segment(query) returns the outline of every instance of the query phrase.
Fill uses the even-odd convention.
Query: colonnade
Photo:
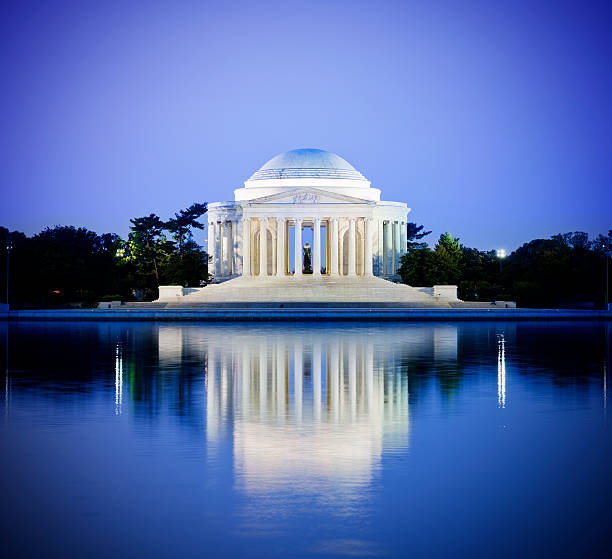
[[[325,274],[331,276],[392,276],[398,273],[400,257],[406,252],[406,222],[364,217],[317,217],[305,219],[301,217],[245,217],[240,220],[209,221],[208,230],[208,252],[212,259],[212,273],[217,277],[232,277],[241,274],[245,276],[270,276],[283,277],[289,274],[289,227],[294,226],[294,277],[301,277],[303,273],[303,229],[305,225],[313,228],[312,265],[312,276],[320,276],[324,264]],[[235,255],[238,238],[241,246],[242,267]],[[326,228],[325,239],[321,239],[321,226]],[[323,244],[325,242],[325,262],[322,262]]]
[[[223,221],[209,221],[208,228],[208,253],[211,258],[212,268],[209,272],[216,277],[231,277],[237,274],[237,269],[234,252],[235,232],[237,222],[233,220],[225,220]]]
[[[306,343],[298,337],[287,339],[279,338],[263,339],[256,345],[244,344],[233,352],[214,347],[207,356],[207,401],[208,429],[211,434],[217,430],[224,417],[238,413],[244,420],[276,416],[284,422],[290,416],[297,422],[313,419],[333,423],[353,421],[369,416],[382,426],[385,418],[408,421],[408,378],[402,371],[400,356],[397,352],[379,352],[372,342],[360,340],[356,336],[343,340],[336,338],[327,343],[319,339]]]

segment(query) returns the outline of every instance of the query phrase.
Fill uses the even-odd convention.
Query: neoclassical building
[[[234,202],[212,203],[208,205],[208,251],[212,258],[211,270],[216,282],[239,276],[282,277],[293,276],[297,281],[304,273],[304,229],[311,229],[312,276],[376,276],[391,278],[396,277],[400,259],[406,248],[406,222],[409,209],[405,203],[380,201],[381,190],[371,187],[371,182],[346,161],[337,155],[320,149],[297,149],[275,156],[245,181],[244,187],[234,190]]]
[[[219,303],[299,302],[320,303],[352,302],[357,303],[389,302],[423,306],[450,306],[457,301],[455,286],[412,287],[399,283],[398,269],[407,245],[407,216],[410,210],[404,202],[381,201],[381,191],[345,160],[335,154],[319,149],[295,149],[272,158],[235,191],[233,201],[210,203],[208,207],[208,252],[211,258],[209,266],[212,284],[202,287],[160,286],[158,302],[185,304],[202,302]]]

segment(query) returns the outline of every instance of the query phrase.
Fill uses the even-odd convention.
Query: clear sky
[[[438,233],[448,230],[469,246],[512,249],[531,239],[568,231],[606,232],[612,225],[612,42],[610,8],[603,2],[386,1],[226,2],[3,2],[0,17],[0,224],[30,234],[56,224],[82,225],[99,232],[128,233],[129,218],[155,212],[163,218],[195,201],[209,202],[232,199],[234,190],[270,157],[292,148],[317,147],[340,154],[383,191],[383,199],[404,201],[412,208],[411,219]]]

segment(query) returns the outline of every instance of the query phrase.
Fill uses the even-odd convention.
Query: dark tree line
[[[98,234],[85,228],[58,226],[46,229],[32,237],[0,227],[0,300],[4,301],[7,239],[11,244],[11,304],[20,307],[63,306],[72,302],[87,303],[115,299],[127,300],[156,298],[158,285],[200,286],[208,281],[208,254],[193,240],[193,231],[204,227],[198,220],[206,213],[207,205],[196,203],[165,221],[154,214],[132,219],[128,239],[123,239],[114,233]],[[407,253],[402,259],[399,272],[404,282],[414,286],[457,284],[460,298],[473,301],[514,300],[521,306],[541,307],[603,305],[605,286],[605,255],[612,239],[612,231],[591,241],[586,233],[576,232],[530,241],[511,253],[501,264],[495,252],[466,247],[449,233],[442,234],[432,249],[423,241],[431,232],[413,223],[407,223]]]
[[[500,262],[495,250],[482,251],[464,246],[449,233],[442,234],[432,249],[420,240],[430,232],[423,232],[423,227],[409,222],[407,254],[402,258],[399,273],[405,283],[415,286],[427,286],[447,284],[458,285],[458,294],[461,299],[475,301],[514,300],[522,307],[602,306],[604,302],[605,286],[605,255],[609,253],[612,240],[612,229],[607,236],[601,235],[591,241],[585,232],[576,232],[556,235],[549,239],[535,239],[523,245]]]
[[[130,232],[126,240],[113,233],[98,234],[85,228],[76,228],[72,226],[58,226],[46,229],[32,237],[0,227],[0,300],[4,300],[6,288],[6,265],[7,241],[10,241],[10,296],[12,305],[23,307],[62,306],[74,302],[93,304],[98,301],[117,299],[128,300],[156,298],[158,285],[200,286],[208,281],[208,254],[193,240],[193,230],[204,228],[198,219],[208,211],[205,204],[196,203],[165,221],[154,214],[131,220]]]

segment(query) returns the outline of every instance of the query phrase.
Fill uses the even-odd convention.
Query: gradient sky
[[[438,233],[449,230],[469,246],[512,249],[531,239],[574,230],[602,233],[612,227],[612,40],[609,8],[602,2],[348,2],[276,2],[21,2],[3,5],[0,20],[0,224],[30,234],[56,224],[82,225],[99,232],[128,233],[129,218],[154,212],[164,218],[195,201],[232,200],[234,190],[268,159],[291,148],[309,147],[326,149],[343,156],[383,191],[383,199],[405,201],[413,210],[409,217]]]

